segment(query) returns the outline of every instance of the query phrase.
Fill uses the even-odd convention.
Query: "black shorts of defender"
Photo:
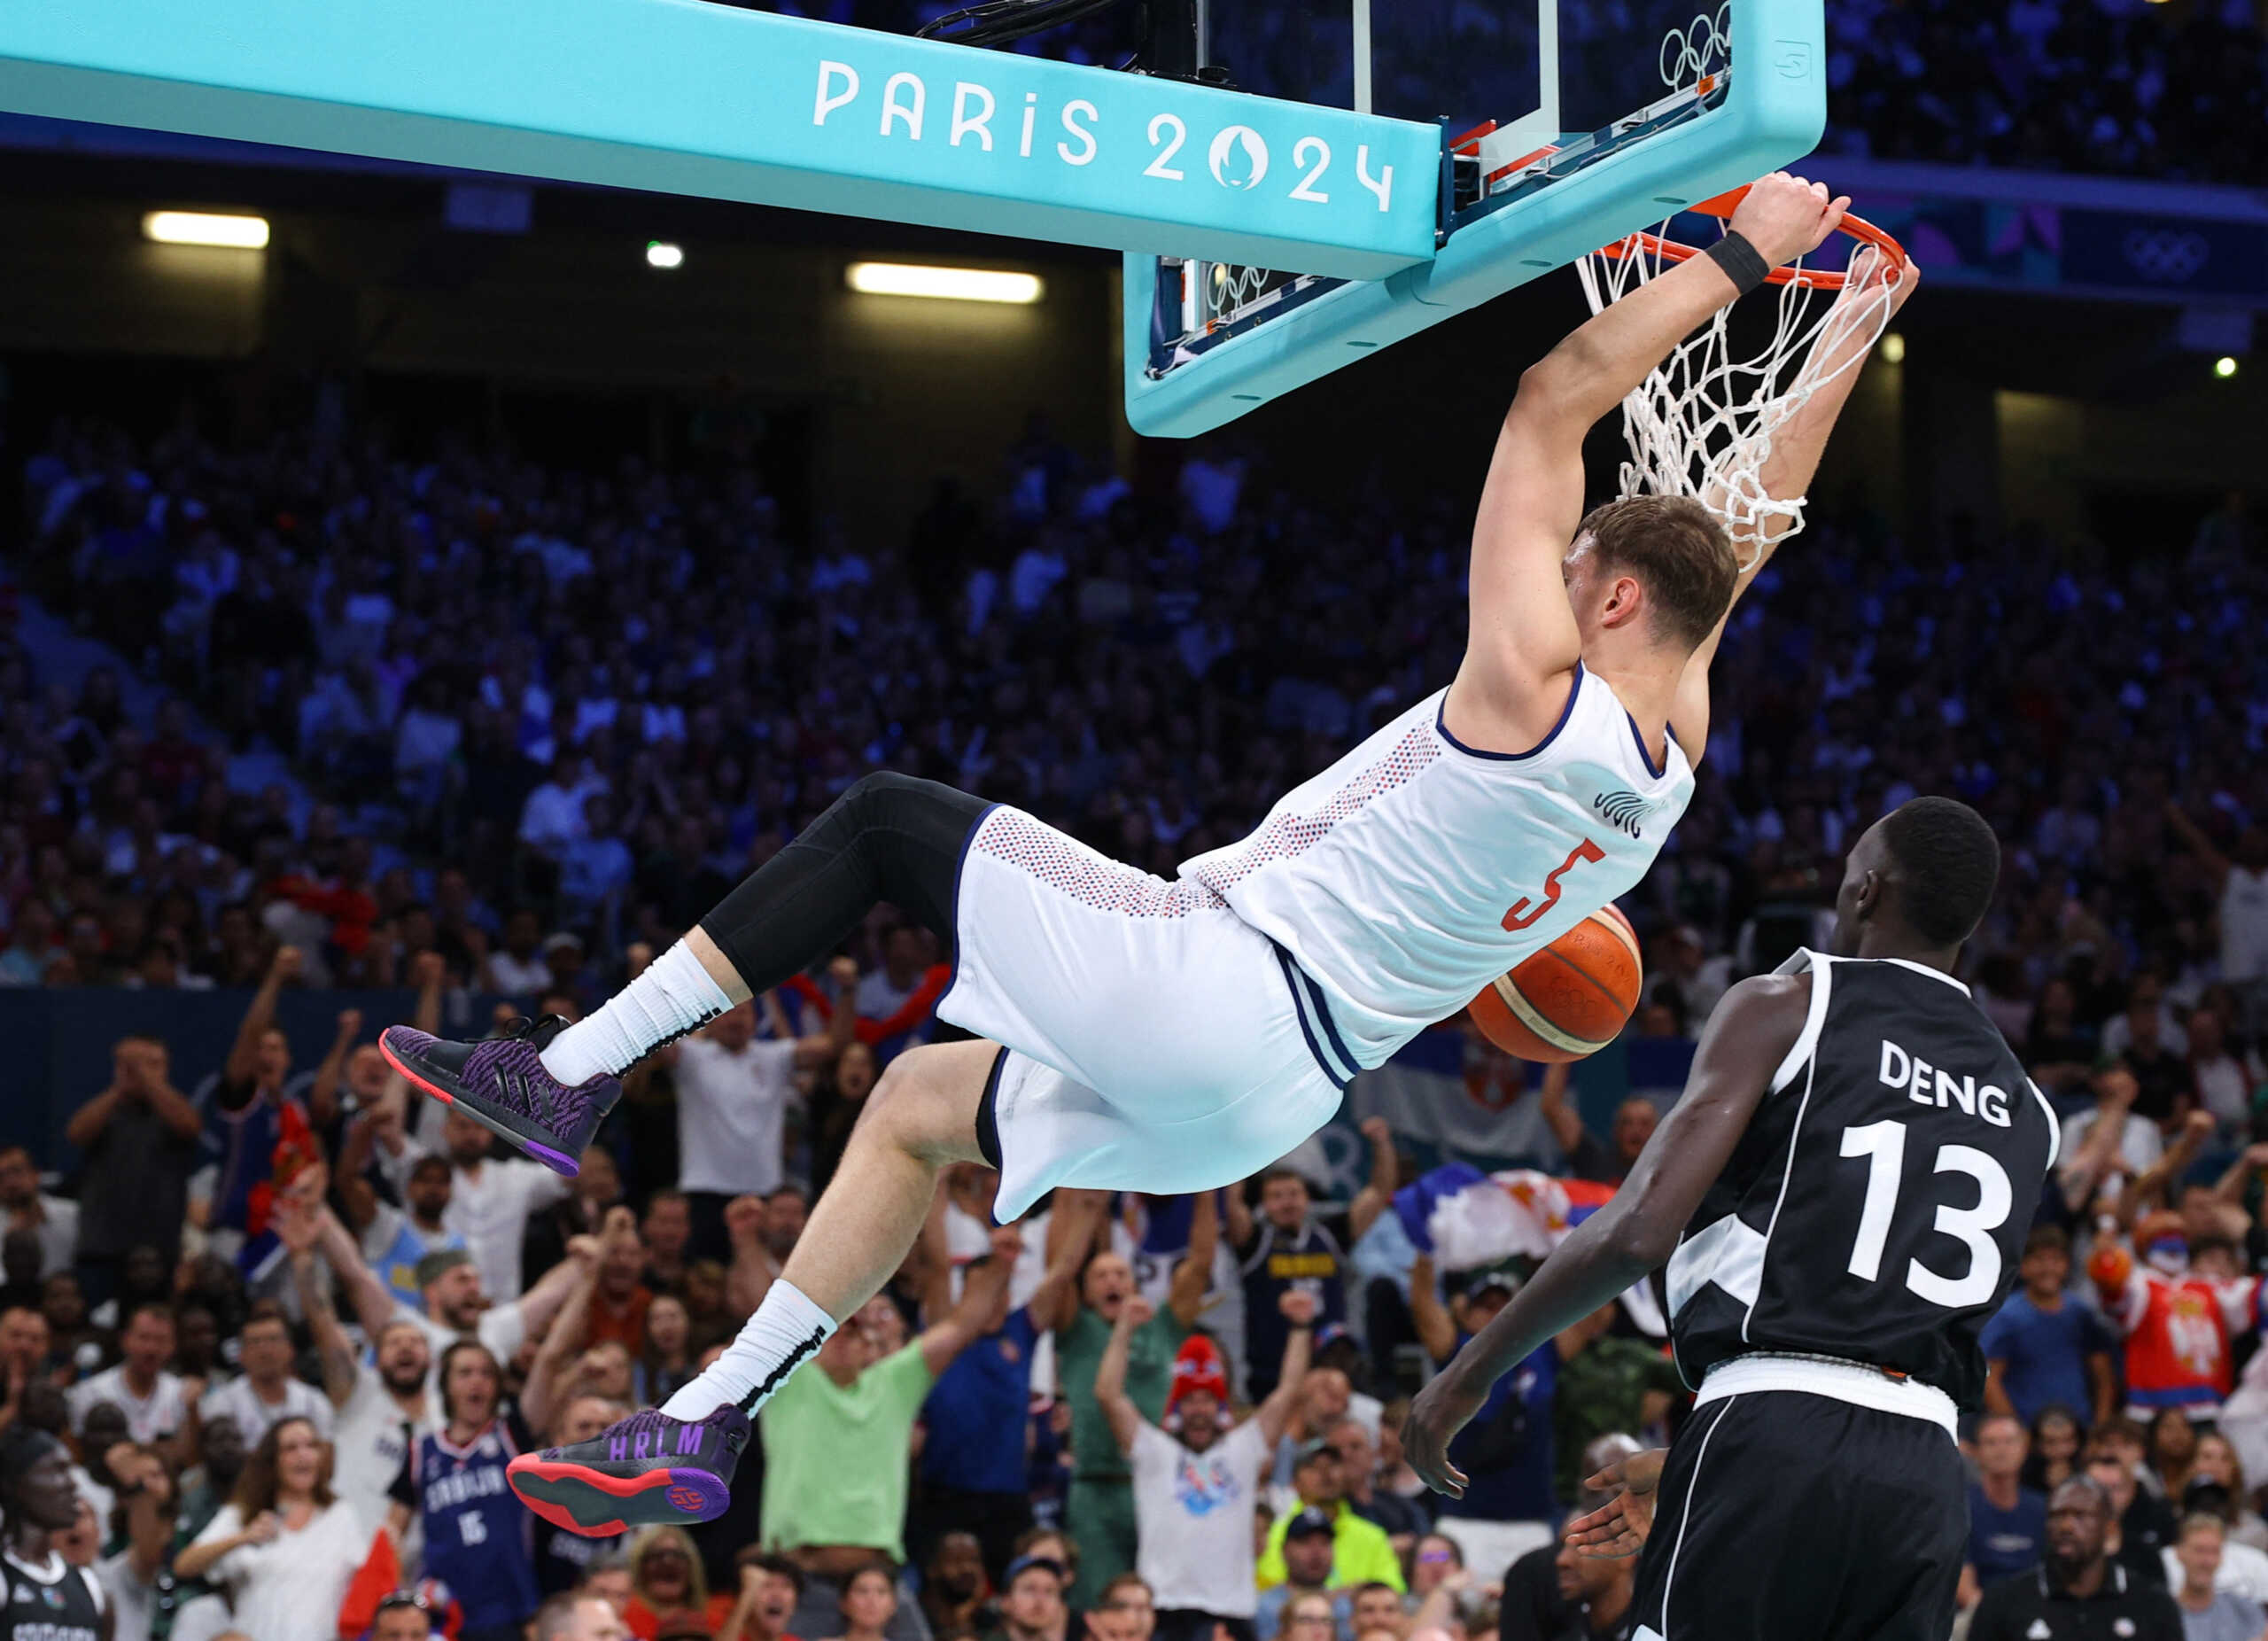
[[[1968,1533],[1967,1489],[1956,1445],[1941,1426],[1910,1415],[1880,1411],[1806,1392],[1763,1390],[1704,1404],[1680,1430],[1658,1487],[1655,1519],[1637,1570],[1637,1637],[1668,1641],[1942,1641],[1951,1631]]]

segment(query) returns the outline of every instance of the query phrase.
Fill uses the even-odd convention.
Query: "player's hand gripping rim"
[[[1656,1491],[1668,1450],[1654,1449],[1634,1454],[1585,1480],[1583,1488],[1593,1492],[1612,1491],[1614,1496],[1599,1508],[1568,1521],[1564,1529],[1565,1542],[1584,1558],[1613,1559],[1634,1555],[1643,1546],[1651,1528],[1657,1500]]]

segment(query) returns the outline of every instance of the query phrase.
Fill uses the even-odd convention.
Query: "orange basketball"
[[[1518,1059],[1543,1062],[1572,1062],[1607,1046],[1627,1022],[1638,1003],[1643,978],[1642,955],[1635,929],[1617,907],[1610,905],[1596,911],[1502,977],[1472,1001],[1471,1015],[1490,1041]]]

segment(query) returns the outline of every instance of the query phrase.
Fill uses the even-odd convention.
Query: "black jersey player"
[[[53,1544],[54,1536],[74,1527],[81,1506],[69,1453],[58,1439],[17,1420],[0,1435],[0,1641],[112,1641],[113,1617],[91,1573],[65,1561]]]
[[[1725,1641],[1940,1641],[1950,1630],[1967,1534],[1966,1492],[1954,1434],[1957,1410],[1979,1404],[1984,1373],[1977,1338],[2009,1289],[2057,1139],[2054,1116],[1998,1030],[1949,971],[1992,896],[1999,848],[1981,816],[1951,799],[1923,797],[1884,816],[1851,851],[1838,897],[1834,955],[1801,952],[1781,973],[1746,980],[1728,992],[1705,1030],[1687,1089],[1613,1200],[1569,1237],[1526,1286],[1418,1398],[1402,1437],[1411,1463],[1432,1487],[1457,1493],[1464,1481],[1444,1453],[1497,1377],[1543,1342],[1665,1264],[1673,1349],[1697,1404],[1659,1467],[1632,1461],[1629,1496],[1574,1525],[1576,1538],[1625,1552],[1643,1538],[1635,1604],[1640,1637]]]

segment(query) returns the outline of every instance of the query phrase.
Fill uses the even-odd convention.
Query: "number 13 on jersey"
[[[1967,1246],[1969,1264],[1959,1275],[1946,1276],[1916,1257],[1908,1259],[1902,1279],[1907,1289],[1926,1301],[1950,1308],[1969,1308],[1991,1301],[1998,1291],[2002,1273],[2001,1252],[1991,1235],[2007,1221],[2013,1205],[2013,1189],[2005,1170],[1991,1155],[1969,1146],[1949,1143],[1938,1147],[1931,1174],[1963,1173],[1976,1181],[1977,1202],[1966,1209],[1936,1202],[1932,1229]],[[1858,1232],[1846,1267],[1850,1274],[1868,1282],[1880,1280],[1883,1258],[1899,1204],[1908,1126],[1901,1121],[1887,1120],[1844,1129],[1839,1153],[1845,1158],[1865,1156],[1870,1162]]]

